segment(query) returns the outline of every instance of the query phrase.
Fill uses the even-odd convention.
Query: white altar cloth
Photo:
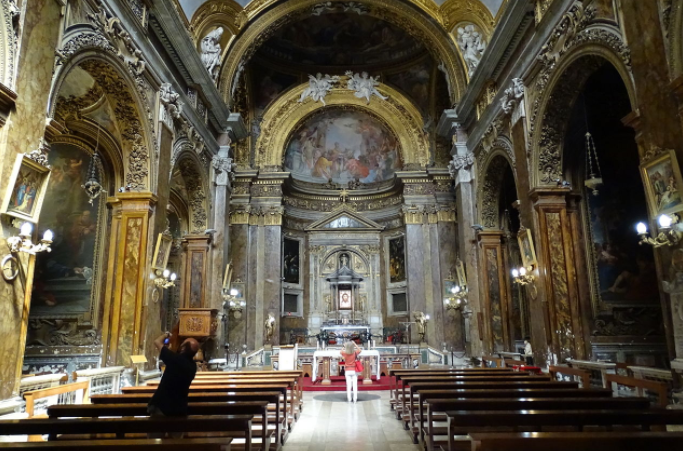
[[[341,361],[341,350],[320,350],[314,352],[313,357],[313,370],[312,381],[315,382],[317,377],[317,372],[318,366],[317,361],[318,358],[327,357],[333,358]],[[375,368],[375,375],[378,382],[380,379],[380,363],[379,365],[380,356],[379,351],[375,350],[362,350],[359,356],[360,358],[365,357],[369,357],[376,358],[377,360]]]

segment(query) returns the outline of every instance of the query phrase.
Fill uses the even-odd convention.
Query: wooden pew
[[[224,378],[228,376],[231,378],[254,378],[265,377],[269,378],[288,377],[294,377],[299,406],[301,410],[303,403],[303,371],[299,370],[287,371],[242,371],[220,372],[198,372],[195,377],[195,380],[203,380],[215,378]]]
[[[398,393],[399,383],[401,376],[406,375],[439,374],[483,374],[511,373],[514,371],[509,368],[477,368],[462,368],[434,369],[430,370],[420,369],[389,369],[389,377],[393,378],[392,384],[390,387],[390,396],[392,400],[396,399]]]
[[[683,410],[669,410],[658,408],[651,408],[646,410],[511,410],[483,411],[469,410],[447,411],[448,421],[448,451],[455,451],[456,447],[455,434],[472,433],[474,428],[486,427],[490,428],[494,425],[499,428],[518,427],[522,426],[526,429],[539,430],[545,426],[568,426],[577,428],[580,433],[585,426],[598,426],[611,428],[615,425],[639,426],[647,432],[651,426],[678,425],[683,424]],[[465,440],[464,447],[470,447],[469,439]]]
[[[605,451],[631,451],[675,449],[680,449],[683,445],[683,432],[636,432],[624,431],[620,432],[564,432],[518,433],[471,433],[471,451],[592,451],[596,450]]]
[[[473,376],[482,376],[499,374],[502,375],[519,375],[519,373],[515,373],[512,369],[506,368],[495,369],[475,368],[476,369],[460,370],[430,370],[426,371],[416,370],[391,370],[390,372],[395,379],[394,384],[390,389],[391,391],[391,395],[390,406],[393,410],[395,406],[399,404],[399,388],[401,388],[402,381],[404,377],[425,376],[452,375]]]
[[[252,439],[252,444],[259,443],[261,451],[270,449],[271,433],[268,427],[268,401],[249,401],[237,402],[231,401],[229,402],[189,403],[187,415],[195,416],[200,415],[206,416],[211,415],[256,415],[261,416],[260,441],[256,442]],[[83,418],[148,416],[147,409],[147,404],[74,404],[72,405],[53,405],[47,408],[48,418]],[[236,432],[233,438],[241,437],[241,432]]]
[[[590,375],[587,371],[581,370],[574,368],[562,366],[549,366],[549,373],[553,379],[558,379],[557,376],[560,375],[566,375],[576,377],[578,377],[581,381],[582,388],[586,389],[590,389]]]
[[[290,414],[292,421],[298,419],[298,410],[297,406],[298,402],[295,394],[296,390],[296,377],[279,377],[277,378],[229,378],[214,380],[215,379],[207,380],[194,380],[191,385],[191,389],[217,385],[234,384],[246,385],[273,384],[286,384],[290,394],[284,394],[289,397],[288,401],[290,409]],[[149,381],[146,386],[155,387],[159,385],[160,381]]]
[[[426,406],[430,399],[481,399],[504,398],[575,398],[587,399],[590,398],[599,398],[603,399],[612,397],[612,391],[608,389],[594,389],[588,390],[576,388],[562,388],[558,389],[477,389],[473,390],[461,389],[433,389],[429,390],[417,389],[418,397],[417,401],[418,409],[417,418],[421,419],[420,430],[423,430]],[[438,420],[446,420],[445,415],[438,417]],[[432,414],[434,419],[437,420],[436,415]]]
[[[269,391],[257,392],[239,391],[237,392],[224,392],[216,393],[190,392],[188,395],[190,404],[195,403],[217,402],[221,403],[235,401],[266,401],[271,404],[275,404],[275,420],[276,430],[275,434],[281,444],[285,444],[287,437],[287,411],[281,407],[281,401],[282,391]],[[95,395],[91,397],[92,404],[125,404],[129,403],[138,404],[147,404],[153,395],[153,392],[145,393],[134,393]]]
[[[68,440],[52,442],[16,442],[0,443],[0,450],[12,451],[31,450],[53,450],[102,451],[119,451],[123,449],[127,451],[151,451],[155,450],[166,451],[186,451],[194,449],[200,449],[206,451],[230,451],[232,438],[214,437],[216,438],[170,439],[133,439],[79,440]]]
[[[560,409],[575,410],[589,410],[622,409],[627,410],[648,409],[649,401],[645,398],[560,398],[543,397],[539,398],[490,398],[468,399],[427,399],[426,427],[424,422],[420,422],[420,430],[422,441],[430,450],[436,447],[434,437],[447,434],[447,427],[435,426],[435,412],[441,412],[463,410],[469,411],[478,410],[556,410]]]
[[[160,417],[130,418],[89,418],[67,419],[40,419],[0,420],[0,435],[48,435],[51,440],[58,439],[60,435],[107,434],[114,434],[116,438],[123,439],[128,434],[173,433],[181,432],[186,433],[216,433],[236,431],[243,431],[245,439],[245,451],[251,451],[251,427],[252,415],[225,415],[221,416]]]
[[[437,384],[448,384],[460,382],[465,382],[472,383],[479,382],[484,383],[488,382],[492,383],[503,382],[550,382],[550,376],[532,376],[527,374],[513,373],[512,374],[479,376],[480,375],[466,376],[457,375],[415,376],[403,377],[403,384],[401,392],[401,409],[397,416],[406,423],[406,428],[411,416],[414,411],[414,405],[413,401],[415,390],[414,385],[418,385],[425,382],[431,384],[429,388],[441,388]],[[408,399],[409,407],[406,411],[406,399]],[[409,388],[409,394],[406,396],[406,388]]]
[[[604,376],[605,382],[609,388],[613,385],[622,385],[636,389],[638,396],[644,396],[645,389],[656,393],[657,397],[657,402],[660,407],[666,407],[668,404],[668,388],[666,383],[649,380],[639,379],[613,374],[607,374]]]

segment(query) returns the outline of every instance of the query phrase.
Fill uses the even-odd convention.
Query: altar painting
[[[300,264],[299,257],[299,240],[284,239],[283,252],[283,275],[285,283],[299,284],[299,268]]]
[[[338,310],[353,310],[353,301],[352,290],[343,290],[341,288],[338,292]]]
[[[399,144],[393,133],[378,119],[363,111],[334,108],[327,108],[308,118],[291,137],[287,148],[284,169],[304,178],[310,178],[314,181],[326,182],[331,179],[340,183],[345,183],[351,180],[357,180],[363,183],[373,183],[393,178],[396,170],[401,168]]]
[[[398,283],[406,280],[405,261],[405,236],[400,237],[389,240],[389,261],[390,283]]]
[[[91,157],[86,151],[74,146],[54,143],[49,154],[49,163],[53,169],[40,218],[39,237],[48,229],[54,231],[54,240],[51,252],[39,253],[36,257],[35,277],[30,315],[34,317],[61,315],[76,315],[89,312],[97,266],[96,258],[99,252],[98,236],[102,202],[107,197],[103,196],[91,205],[81,185],[87,178],[87,171]]]

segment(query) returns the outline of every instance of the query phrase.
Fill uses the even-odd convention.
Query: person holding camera
[[[167,347],[171,336],[171,332],[166,332],[154,340],[155,347],[160,351],[159,359],[164,362],[166,367],[158,387],[148,405],[148,413],[152,416],[187,416],[189,388],[196,374],[196,365],[193,359],[200,347],[198,342],[193,338],[188,338],[182,342],[177,354]]]

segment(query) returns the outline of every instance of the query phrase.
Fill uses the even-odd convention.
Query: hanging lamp
[[[93,205],[94,200],[101,195],[103,188],[99,179],[98,163],[99,157],[98,151],[99,143],[99,126],[97,126],[97,132],[96,145],[88,169],[88,178],[81,187],[84,189],[89,199],[89,204]]]
[[[583,100],[584,106],[584,117],[586,129],[585,138],[586,162],[586,168],[588,176],[584,183],[587,188],[591,190],[592,193],[595,197],[599,195],[598,187],[600,187],[603,183],[596,147],[592,136],[588,129],[587,111],[584,96]]]

